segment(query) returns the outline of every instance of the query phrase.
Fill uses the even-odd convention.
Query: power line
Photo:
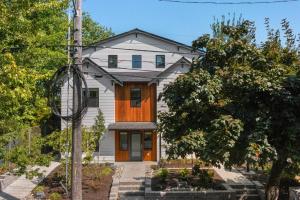
[[[207,4],[224,5],[243,5],[248,4],[246,5],[261,4],[269,4],[282,3],[295,2],[299,2],[300,0],[281,0],[263,1],[241,1],[237,2],[229,1],[222,2],[214,1],[193,1],[175,0],[160,0],[158,1],[167,2],[176,3],[193,4]]]
[[[104,48],[111,49],[119,50],[132,51],[148,52],[159,53],[164,53],[177,54],[196,55],[200,55],[201,53],[205,53],[205,51],[198,52],[192,52],[194,51],[188,52],[170,51],[156,50],[142,49],[130,48],[112,47],[96,45],[70,45],[70,47],[82,47],[86,49],[89,48],[97,48],[106,49]],[[38,48],[63,47],[67,48],[69,46],[67,45],[46,45],[34,46],[28,45],[24,45],[21,47],[15,47],[15,46],[3,48],[0,53],[4,53],[8,51],[11,51],[24,48],[25,47]]]

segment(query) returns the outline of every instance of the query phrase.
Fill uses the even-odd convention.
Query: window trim
[[[133,108],[140,108],[142,105],[142,89],[137,87],[133,87],[135,88],[130,88],[130,107]],[[140,96],[139,102],[140,101],[139,105],[135,104],[132,103],[133,100],[136,101],[136,99],[132,99],[132,92],[133,90],[137,90],[138,88]]]
[[[122,151],[128,151],[129,147],[129,133],[125,131],[120,131],[119,134],[119,150]],[[126,149],[124,149],[122,148],[121,139],[121,135],[125,133],[126,135],[126,142],[127,144]]]
[[[156,68],[165,68],[166,67],[165,56],[165,55],[160,54],[160,55],[156,55],[156,63],[155,61],[156,65]],[[159,57],[162,56],[164,59],[164,66],[158,66],[158,57]]]
[[[114,55],[116,54],[112,55],[108,55],[108,66],[106,67],[111,68],[118,68],[118,55]],[[110,63],[110,56],[111,58],[115,57],[116,59],[116,65],[115,66],[111,66]]]
[[[141,69],[142,67],[142,55],[139,55],[136,54],[132,55],[132,68],[135,69]],[[140,57],[140,58],[139,65],[140,63],[139,67],[134,67],[134,56],[136,56]]]
[[[144,132],[143,143],[143,148],[146,150],[152,150],[153,146],[153,133],[148,131],[146,132]],[[150,148],[146,147],[145,142],[145,136],[146,134],[150,134],[151,142],[151,147]]]
[[[91,106],[89,103],[90,102],[88,99],[88,104],[87,107],[92,108],[99,108],[100,95],[99,94],[100,90],[99,92],[99,88],[88,88],[88,94],[87,98],[90,99],[90,92],[92,91],[96,91],[97,97],[96,96],[97,100],[97,104],[95,106]],[[85,94],[86,90],[81,91],[83,92],[83,96],[85,96]]]

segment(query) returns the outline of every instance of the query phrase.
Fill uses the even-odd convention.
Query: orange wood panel
[[[123,122],[127,121],[134,122],[140,122],[155,121],[156,117],[156,85],[152,83],[149,87],[147,83],[124,83],[124,86],[116,85],[115,88],[115,114],[117,122]],[[141,97],[142,99],[140,107],[130,107],[130,92],[132,88],[141,88]]]
[[[144,149],[143,154],[143,160],[146,161],[156,161],[157,157],[156,159],[157,155],[157,135],[156,133],[152,133],[152,149]]]
[[[120,150],[120,134],[117,130],[115,133],[115,160],[118,161],[129,161],[129,145],[128,146],[127,150],[126,151],[122,150]],[[127,133],[128,135],[127,134],[127,139],[128,145],[129,143],[129,133]]]

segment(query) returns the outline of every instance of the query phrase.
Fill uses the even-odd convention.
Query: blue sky
[[[228,13],[235,13],[238,17],[241,13],[243,18],[255,21],[257,29],[257,41],[262,41],[266,36],[266,32],[264,26],[264,18],[269,16],[272,28],[280,28],[280,23],[281,19],[286,18],[290,21],[292,27],[296,33],[300,33],[300,2],[295,2],[272,4],[240,5],[215,5],[193,4],[182,4],[165,2],[161,2],[157,0],[83,0],[83,10],[89,12],[94,20],[101,24],[111,28],[117,34],[130,30],[134,28],[138,28],[190,45],[193,40],[205,33],[211,33],[210,26],[214,17],[221,18],[222,15],[228,16]],[[246,1],[244,0],[229,0],[232,1]]]

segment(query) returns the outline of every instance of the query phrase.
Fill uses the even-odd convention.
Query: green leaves
[[[213,25],[214,37],[203,35],[192,43],[195,50],[205,50],[206,54],[201,58],[193,60],[192,70],[188,73],[179,77],[172,83],[166,87],[162,94],[162,98],[168,105],[169,111],[159,115],[159,129],[168,145],[168,153],[170,157],[184,156],[194,153],[198,157],[215,165],[224,164],[229,167],[235,164],[242,164],[246,161],[253,164],[263,165],[268,162],[289,158],[294,161],[300,159],[296,156],[300,153],[297,143],[300,139],[299,120],[300,90],[299,71],[299,57],[296,47],[293,33],[286,20],[282,20],[282,26],[286,40],[285,47],[281,44],[279,31],[271,30],[267,22],[268,39],[259,45],[255,45],[255,28],[253,22],[240,20],[238,24],[221,22]]]

